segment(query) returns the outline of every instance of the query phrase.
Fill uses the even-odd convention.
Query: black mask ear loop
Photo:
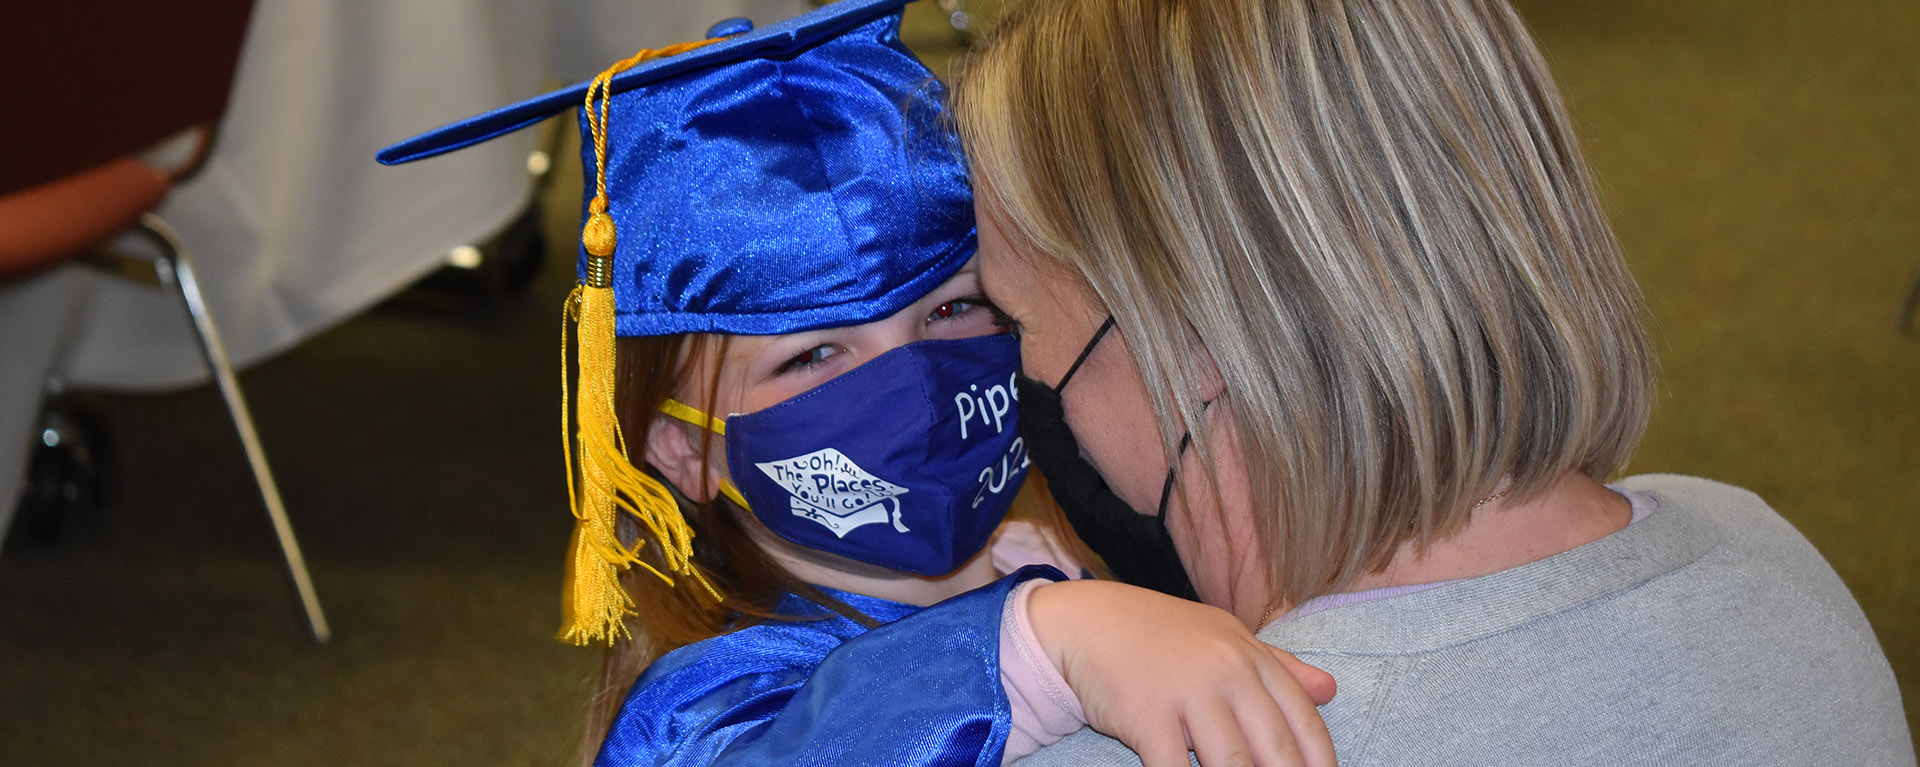
[[[1163,491],[1158,505],[1157,516],[1161,530],[1166,531],[1166,515],[1175,481],[1175,473],[1178,464],[1191,443],[1191,432],[1184,433],[1173,463],[1169,467],[1167,477],[1163,486]]]
[[[1109,314],[1090,339],[1057,385],[1053,387],[1056,395],[1063,395],[1065,386],[1105,336],[1115,325],[1115,318]],[[1161,532],[1166,535],[1166,514],[1175,480],[1176,468],[1180,459],[1191,444],[1191,432],[1186,432],[1183,436],[1174,462],[1170,465],[1156,512],[1156,517]]]
[[[1116,497],[1096,468],[1080,454],[1078,441],[1065,421],[1060,393],[1116,321],[1109,315],[1055,387],[1021,376],[1017,379],[1027,394],[1023,395],[1020,416],[1035,467],[1045,474],[1068,522],[1120,580],[1186,599],[1198,598],[1163,524],[1164,503],[1159,517],[1153,518]]]
[[[1083,348],[1078,356],[1058,383],[1053,388],[1056,394],[1062,394],[1069,381],[1094,350],[1103,338],[1115,325],[1115,319],[1109,314],[1103,323]]]

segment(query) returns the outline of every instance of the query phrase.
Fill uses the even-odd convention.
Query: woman
[[[1793,529],[1751,494],[1702,479],[1643,475],[1608,485],[1642,435],[1652,395],[1652,353],[1640,322],[1641,304],[1542,58],[1503,0],[1051,0],[1011,13],[956,79],[956,113],[974,171],[984,287],[1023,334],[1023,430],[1075,526],[1116,571],[1167,591],[1191,588],[1279,645],[1334,673],[1342,693],[1323,711],[1343,764],[1568,763],[1913,763],[1896,685],[1865,618],[1831,569]],[[1040,764],[1125,763],[1132,754],[1084,732],[1028,760]]]

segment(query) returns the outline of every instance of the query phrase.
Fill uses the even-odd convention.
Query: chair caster
[[[50,400],[44,405],[29,462],[25,486],[17,509],[13,536],[27,543],[48,546],[58,544],[75,529],[98,526],[106,512],[105,476],[108,454],[106,434],[94,417],[61,401]]]

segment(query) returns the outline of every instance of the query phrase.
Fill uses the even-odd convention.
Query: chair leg
[[[306,614],[315,642],[327,643],[330,633],[309,574],[240,388],[197,283],[189,258],[177,235],[165,221],[151,214],[144,214],[139,225],[165,253],[155,264],[163,280],[170,281],[178,287],[195,324],[204,354],[238,433]]]

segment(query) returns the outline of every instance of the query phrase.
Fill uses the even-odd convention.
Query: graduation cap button
[[[746,33],[755,27],[750,19],[743,17],[734,17],[719,21],[709,28],[706,34],[708,38],[726,37]]]

